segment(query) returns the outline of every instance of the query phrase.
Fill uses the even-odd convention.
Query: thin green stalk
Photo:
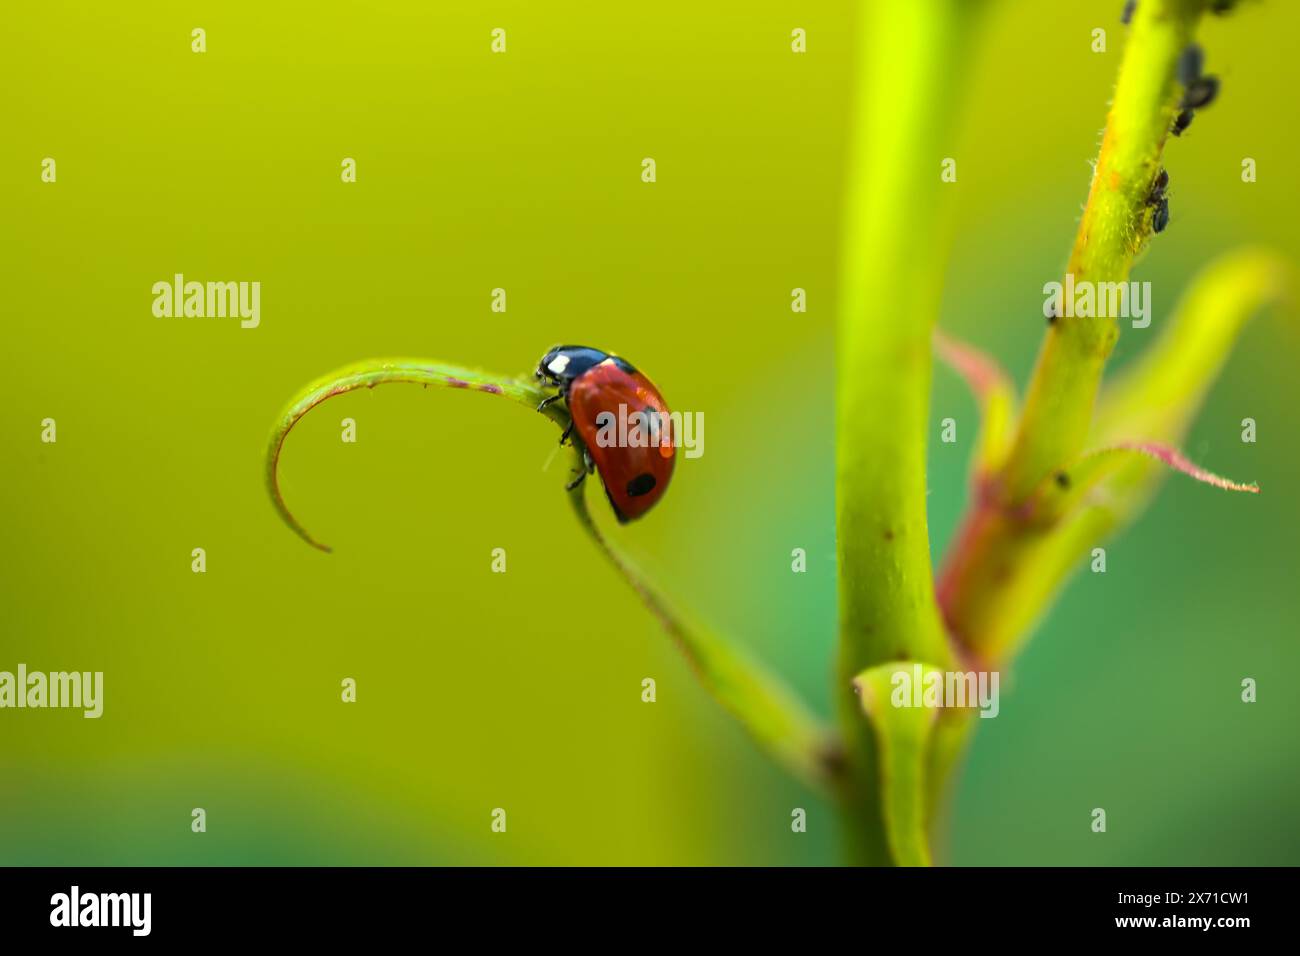
[[[332,548],[314,538],[290,511],[279,488],[278,467],[283,445],[290,432],[300,419],[318,405],[332,397],[362,388],[372,388],[381,384],[403,383],[464,389],[503,396],[535,410],[548,394],[537,383],[423,359],[393,358],[367,360],[338,369],[312,382],[288,403],[280,415],[270,437],[265,462],[265,479],[272,502],[278,514],[292,530],[311,546],[328,553]],[[544,414],[563,428],[568,422],[568,415],[557,403],[542,410]]]
[[[1219,271],[1210,291],[1203,283],[1191,296],[1192,308],[1214,316],[1217,325],[1175,318],[1176,337],[1167,336],[1124,380],[1140,399],[1102,409],[1102,433],[1094,426],[1094,409],[1104,368],[1119,334],[1118,317],[1059,316],[1049,325],[1008,461],[981,486],[944,567],[938,591],[949,631],[969,655],[988,661],[1005,660],[1018,648],[1083,550],[1098,545],[1101,533],[1136,515],[1143,495],[1151,493],[1164,467],[1140,451],[1225,488],[1241,488],[1185,461],[1175,448],[1240,327],[1242,310],[1270,294],[1278,268],[1273,258],[1254,254],[1254,259]],[[1191,42],[1206,5],[1205,0],[1146,0],[1140,3],[1124,55],[1087,203],[1065,273],[1076,283],[1125,283],[1135,259],[1153,235],[1152,188],[1161,168],[1161,157],[1184,91],[1178,76],[1178,62]],[[1112,502],[1099,510],[1115,517],[1101,521],[1091,507],[1105,496]],[[1121,445],[1137,451],[1087,455]]]
[[[1152,235],[1152,210],[1148,202],[1160,165],[1162,152],[1183,91],[1176,74],[1179,58],[1191,41],[1206,4],[1204,0],[1143,0],[1136,9],[1086,206],[1065,272],[1076,282],[1126,282],[1134,259]],[[1027,393],[1025,407],[1000,493],[1009,504],[1022,501],[1056,468],[1081,454],[1090,428],[1093,406],[1106,362],[1119,337],[1118,318],[1060,316],[1050,325]]]
[[[986,499],[975,503],[941,575],[940,596],[950,627],[981,656],[993,662],[1008,660],[1020,647],[1064,581],[1091,550],[1137,516],[1168,473],[1169,460],[1141,453],[1143,448],[1179,446],[1249,317],[1288,294],[1292,276],[1288,264],[1266,250],[1251,249],[1230,253],[1207,268],[1186,293],[1155,344],[1102,393],[1089,444],[1094,450],[1059,468],[1063,481],[1051,478],[1041,483],[1019,512],[1011,512]],[[1208,484],[1237,491],[1254,491],[1253,486],[1221,479],[1200,469],[1183,466],[1180,470]]]
[[[570,491],[568,496],[580,524],[604,555],[635,590],[683,652],[706,690],[745,727],[763,750],[790,771],[813,786],[824,787],[835,785],[835,749],[827,733],[794,695],[766,669],[716,633],[688,624],[619,550],[599,531],[585,503],[585,482]],[[310,545],[328,553],[331,549],[311,535],[287,507],[279,487],[278,466],[284,443],[293,427],[310,411],[333,396],[382,384],[406,383],[464,389],[502,396],[534,410],[551,394],[532,379],[518,379],[433,361],[417,359],[380,359],[355,363],[316,380],[288,403],[272,431],[266,457],[266,482],[274,507],[286,524]],[[550,404],[542,412],[563,429],[570,419],[561,403]],[[583,467],[582,453],[575,444],[575,470]]]
[[[830,735],[791,692],[738,647],[709,629],[688,623],[622,552],[599,530],[588,509],[583,486],[570,491],[569,498],[580,524],[671,636],[708,692],[747,729],[764,751],[806,783],[826,789],[838,783],[835,774],[838,763],[837,747]]]

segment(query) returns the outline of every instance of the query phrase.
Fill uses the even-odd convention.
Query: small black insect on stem
[[[1219,89],[1219,82],[1217,77],[1210,75],[1200,77],[1188,88],[1183,101],[1184,107],[1190,109],[1203,108],[1211,104],[1216,97]]]
[[[1154,232],[1160,233],[1167,227],[1169,220],[1169,206],[1166,191],[1169,181],[1168,171],[1162,167],[1158,172],[1147,200],[1147,205],[1153,207],[1152,227]]]
[[[1185,48],[1180,56],[1178,65],[1179,81],[1186,87],[1190,87],[1201,75],[1204,60],[1203,51],[1198,44],[1192,43]]]
[[[1216,97],[1219,89],[1219,79],[1215,76],[1202,74],[1204,55],[1199,45],[1192,43],[1181,54],[1178,65],[1179,80],[1184,87],[1184,95],[1180,104],[1180,110],[1171,129],[1173,135],[1180,136],[1190,125],[1194,117],[1194,110],[1210,105]]]
[[[1213,0],[1209,8],[1213,14],[1221,16],[1231,12],[1236,4],[1237,0]],[[1122,24],[1126,25],[1130,24],[1137,7],[1137,0],[1125,0],[1121,13],[1120,19]]]

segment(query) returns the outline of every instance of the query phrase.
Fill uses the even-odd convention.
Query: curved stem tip
[[[338,369],[312,382],[290,401],[278,418],[269,440],[265,470],[267,487],[276,511],[289,527],[311,546],[328,553],[331,548],[311,535],[286,506],[278,481],[278,463],[285,440],[298,421],[314,408],[332,397],[362,388],[372,388],[379,384],[406,383],[465,389],[506,397],[535,410],[549,394],[534,382],[456,366],[432,360],[395,358],[367,360]],[[568,413],[557,403],[540,410],[563,428],[568,424]]]

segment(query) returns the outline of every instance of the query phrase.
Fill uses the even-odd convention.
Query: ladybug
[[[538,411],[557,401],[563,401],[572,420],[561,439],[563,445],[574,433],[583,451],[585,467],[568,486],[569,491],[578,486],[593,468],[599,472],[606,494],[620,523],[626,523],[645,514],[664,495],[674,470],[675,454],[667,405],[655,385],[624,358],[586,346],[562,345],[548,350],[538,363],[535,375],[542,382],[559,390],[539,404]]]

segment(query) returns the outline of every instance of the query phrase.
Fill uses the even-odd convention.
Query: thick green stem
[[[973,3],[962,0],[911,0],[867,5],[859,27],[861,63],[841,270],[837,418],[837,526],[840,584],[840,639],[836,696],[847,743],[851,782],[846,798],[855,860],[892,863],[881,808],[877,745],[852,690],[856,675],[884,661],[913,659],[944,666],[952,657],[934,599],[926,511],[926,447],[931,379],[931,332],[938,310],[948,235],[945,193],[960,187],[941,178],[943,160],[955,157],[951,121],[972,31]]]

